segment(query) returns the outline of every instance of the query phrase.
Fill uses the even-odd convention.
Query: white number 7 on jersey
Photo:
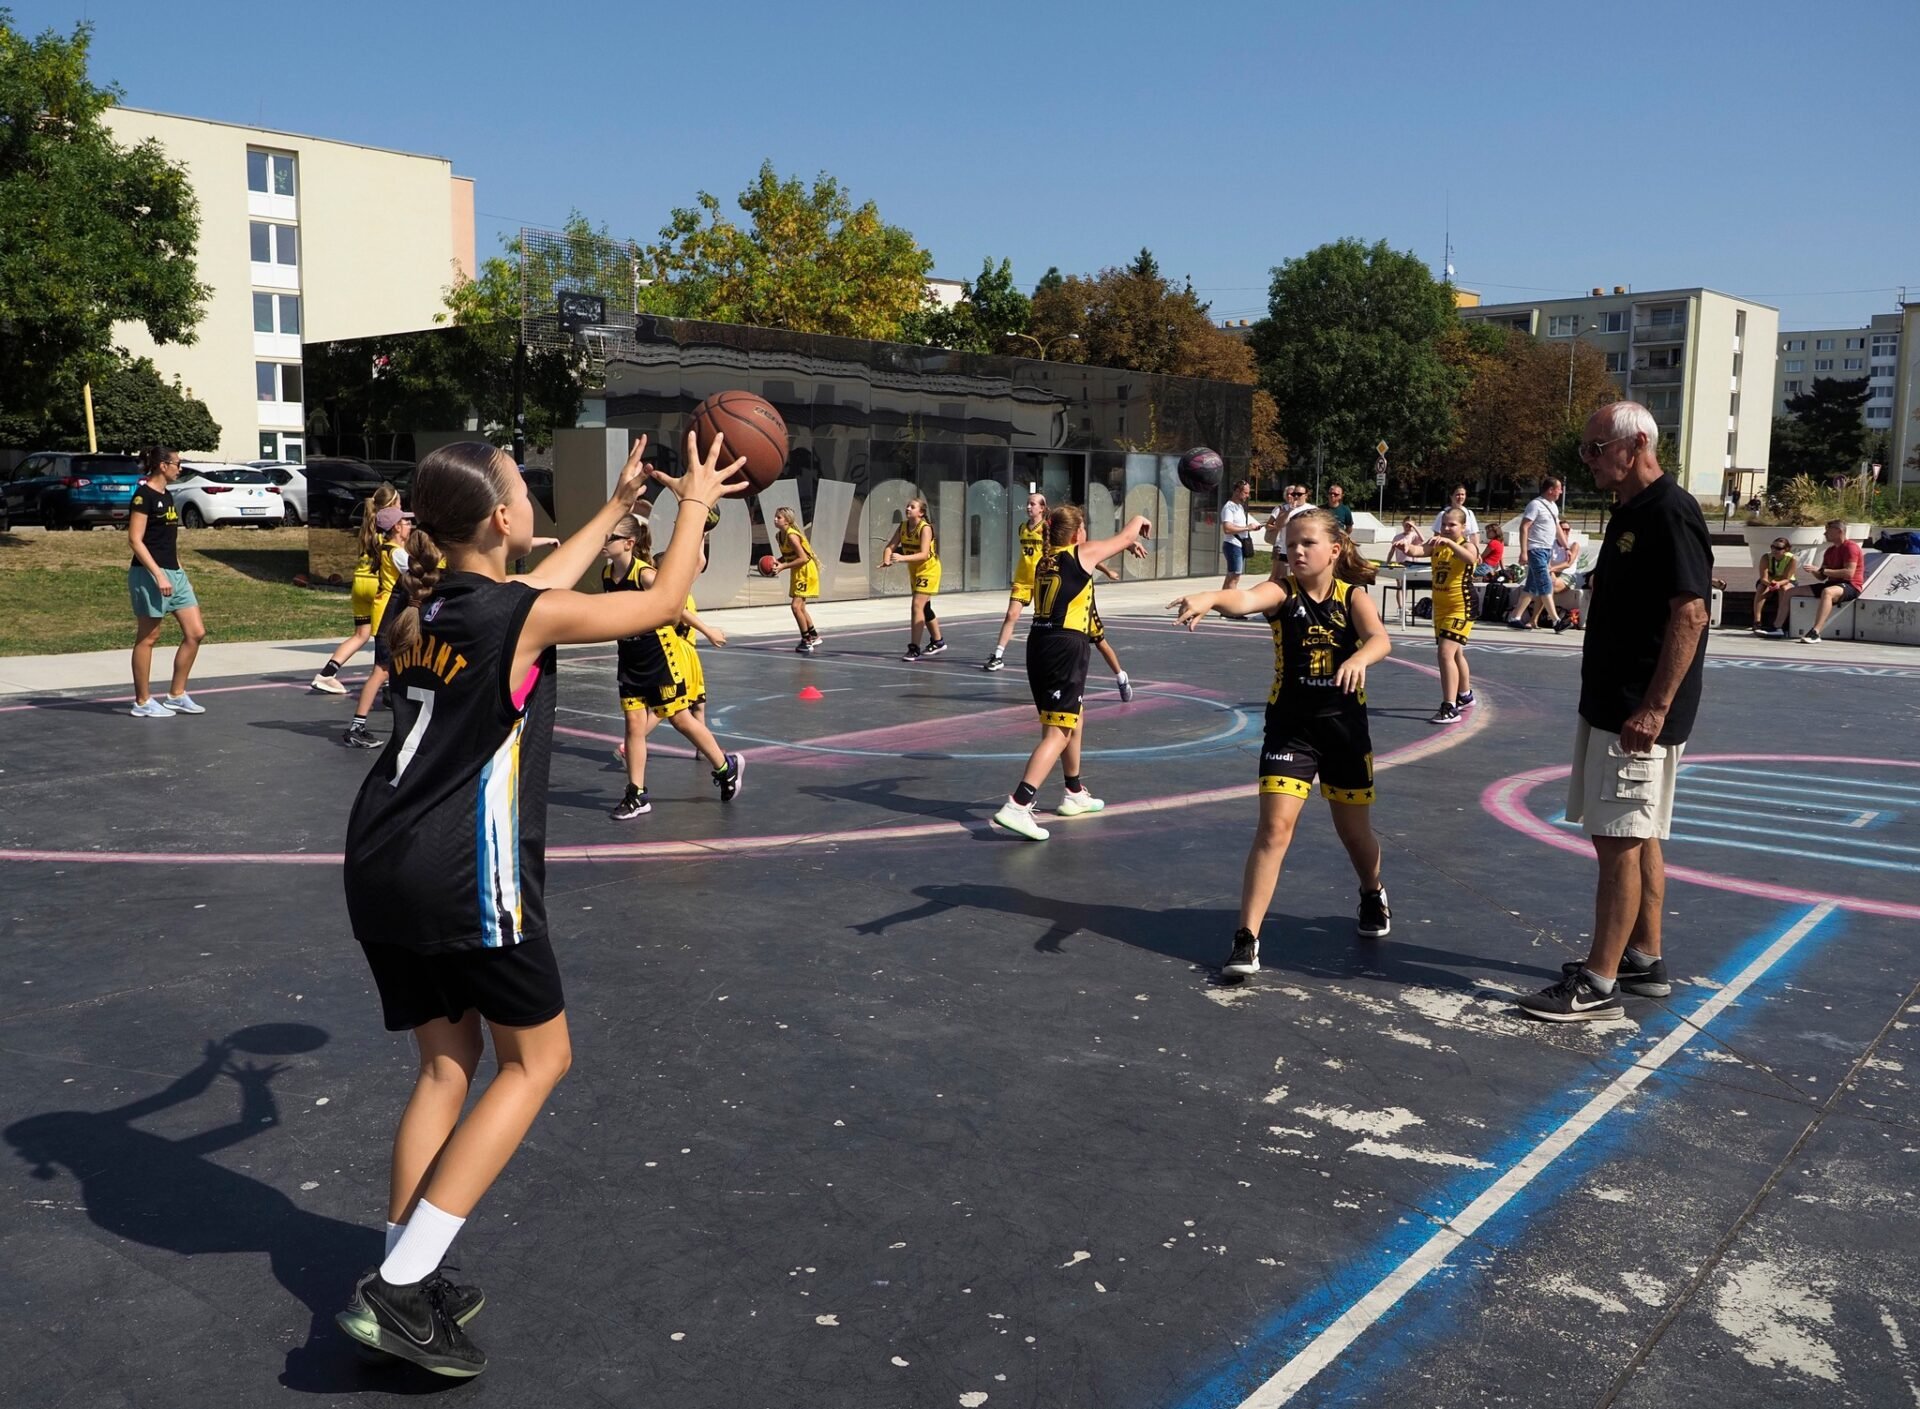
[[[396,759],[394,774],[389,786],[395,786],[411,762],[422,740],[431,720],[435,696],[432,691],[418,687],[408,687],[405,691],[406,696],[417,703],[420,707],[415,723],[403,742]]]

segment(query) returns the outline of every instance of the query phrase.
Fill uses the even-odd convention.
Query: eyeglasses
[[[623,541],[635,541],[632,535],[615,534],[608,534],[604,541],[607,544]]]
[[[1596,457],[1608,446],[1620,441],[1633,439],[1634,435],[1624,435],[1604,440],[1583,442],[1580,447],[1581,457],[1590,459]]]
[[[1771,548],[1775,551],[1784,551],[1788,550],[1790,546],[1788,542],[1781,540],[1773,543]]]
[[[1293,498],[1300,497],[1304,497],[1306,491],[1298,489],[1294,489],[1286,491],[1286,497]]]

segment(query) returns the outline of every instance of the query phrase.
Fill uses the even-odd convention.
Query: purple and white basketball
[[[1194,447],[1182,456],[1178,464],[1178,475],[1181,483],[1191,491],[1198,493],[1209,492],[1218,489],[1224,470],[1224,461],[1218,452],[1206,447]]]

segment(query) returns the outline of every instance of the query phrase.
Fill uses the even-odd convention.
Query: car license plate
[[[266,513],[266,509],[259,507],[242,507],[241,512],[244,515],[261,515]]]

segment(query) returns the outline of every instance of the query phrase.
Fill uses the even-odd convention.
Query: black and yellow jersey
[[[1472,570],[1463,556],[1444,540],[1434,539],[1428,545],[1433,586],[1433,610],[1435,619],[1460,618],[1470,619],[1472,615],[1470,585]]]
[[[1044,521],[1037,525],[1024,521],[1018,528],[1019,559],[1013,576],[1016,583],[1030,584],[1034,581],[1037,567],[1046,547],[1047,526]]]
[[[1076,632],[1084,636],[1091,636],[1094,618],[1093,576],[1079,561],[1077,548],[1067,547],[1053,551],[1049,570],[1036,572],[1032,633]]]
[[[406,551],[383,539],[377,549],[375,593],[372,606],[372,625],[377,632],[380,628],[393,591],[407,565]]]
[[[937,540],[929,522],[923,519],[916,522],[903,519],[900,527],[897,548],[898,555],[908,556],[920,553],[924,547],[931,550],[921,566],[929,566],[938,562]]]
[[[617,673],[623,694],[670,677],[672,673],[668,657],[675,626],[670,624],[617,640]],[[616,574],[610,563],[603,566],[601,582],[603,592],[648,590],[641,573],[652,570],[650,562],[635,555],[624,574]]]
[[[814,554],[807,537],[796,525],[777,530],[776,545],[782,558],[795,558],[805,560],[813,560]]]
[[[1275,676],[1268,703],[1298,707],[1308,714],[1336,713],[1355,706],[1364,706],[1364,690],[1346,694],[1334,680],[1338,667],[1355,653],[1361,641],[1349,607],[1353,585],[1335,578],[1325,601],[1313,601],[1291,573],[1281,581],[1289,596],[1269,618],[1275,646]]]

